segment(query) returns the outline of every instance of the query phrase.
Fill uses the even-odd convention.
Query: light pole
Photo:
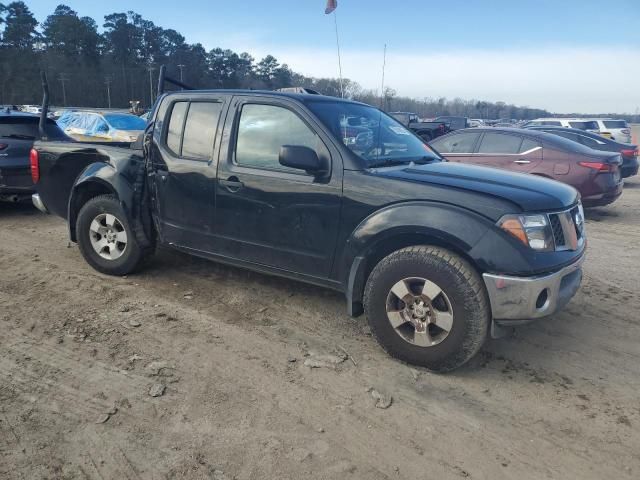
[[[110,90],[110,86],[112,82],[112,77],[110,76],[106,76],[105,78],[105,82],[107,90],[108,106],[109,110],[111,107],[111,101]]]
[[[66,98],[66,93],[65,82],[69,81],[68,75],[64,73],[60,73],[58,80],[61,82],[63,95],[63,105],[65,108],[67,103]]]
[[[154,71],[154,67],[150,64],[147,68],[149,73],[150,96],[150,101],[149,105],[150,107],[153,103],[154,99],[153,98],[153,81],[152,72]]]

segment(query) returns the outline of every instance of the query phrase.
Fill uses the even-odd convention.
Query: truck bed
[[[38,192],[41,199],[51,213],[67,218],[68,204],[71,191],[77,179],[88,166],[95,164],[109,164],[116,171],[122,171],[131,170],[131,181],[135,180],[135,173],[143,160],[142,150],[133,149],[129,143],[105,143],[89,142],[85,143],[56,141],[36,141],[33,148],[39,152],[40,181],[38,183]]]

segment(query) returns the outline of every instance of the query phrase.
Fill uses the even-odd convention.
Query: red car
[[[547,177],[571,185],[580,192],[583,204],[588,207],[606,205],[615,201],[622,194],[623,184],[620,169],[622,162],[621,156],[617,153],[598,151],[559,136],[543,132],[511,128],[488,128],[460,129],[428,143],[450,162],[470,163]]]

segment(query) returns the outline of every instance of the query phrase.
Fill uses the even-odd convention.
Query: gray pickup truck
[[[422,122],[419,118],[417,114],[408,112],[391,112],[388,114],[414,132],[424,140],[428,142],[451,131],[449,123],[444,121]]]

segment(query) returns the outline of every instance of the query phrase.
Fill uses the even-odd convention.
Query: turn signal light
[[[621,151],[621,155],[626,156],[633,156],[638,157],[638,149],[624,149],[622,150]]]
[[[38,151],[32,148],[30,152],[30,164],[31,174],[32,180],[34,184],[38,182],[40,177],[39,164],[39,155]]]
[[[515,218],[510,218],[503,221],[500,225],[502,229],[506,231],[518,239],[524,244],[528,246],[529,242],[525,231],[520,221]]]

